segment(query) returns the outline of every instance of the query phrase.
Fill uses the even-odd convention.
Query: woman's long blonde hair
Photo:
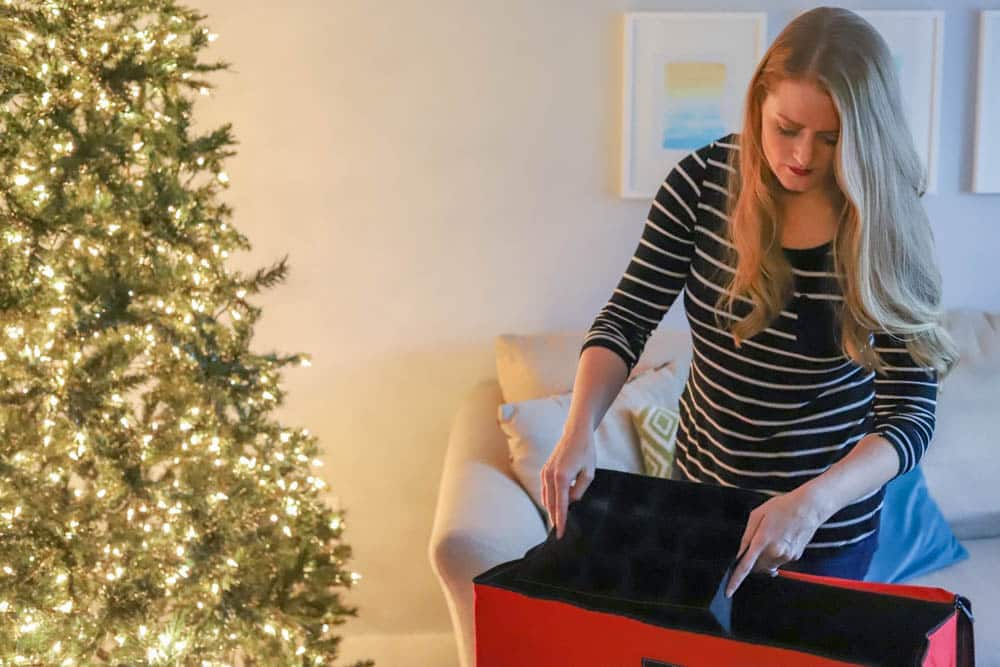
[[[904,341],[917,364],[946,376],[958,358],[958,348],[942,325],[941,277],[936,263],[933,234],[921,201],[927,181],[903,114],[900,90],[889,48],[872,25],[853,12],[842,8],[820,7],[799,15],[781,31],[758,65],[746,93],[739,151],[731,151],[728,191],[729,238],[736,252],[736,271],[716,307],[731,313],[736,294],[753,301],[751,314],[728,327],[737,344],[764,329],[778,315],[793,292],[794,276],[781,248],[781,228],[776,195],[782,187],[766,163],[761,140],[761,106],[767,94],[783,79],[813,83],[828,92],[839,114],[841,126],[835,156],[835,179],[844,199],[833,248],[834,264],[844,299],[837,315],[842,353],[867,369],[886,370],[885,361],[870,343],[870,334],[882,330]]]

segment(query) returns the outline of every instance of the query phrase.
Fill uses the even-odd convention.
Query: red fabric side
[[[956,612],[941,626],[935,631],[928,634],[929,646],[928,652],[921,667],[957,667],[957,629],[958,617]]]
[[[554,665],[572,665],[576,667],[640,667],[643,657],[690,667],[745,667],[749,665],[779,665],[790,667],[840,667],[857,665],[793,650],[761,645],[651,625],[620,615],[587,610],[564,602],[535,598],[493,586],[474,584],[475,641],[476,667],[550,667]]]
[[[929,601],[951,603],[955,601],[955,594],[944,589],[932,587],[866,582],[834,577],[829,577],[789,571],[778,570],[780,576],[815,582],[858,590],[900,596]]]

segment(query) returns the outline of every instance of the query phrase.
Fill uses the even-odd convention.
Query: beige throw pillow
[[[516,403],[503,403],[498,406],[498,422],[508,439],[510,465],[517,479],[548,520],[541,499],[541,470],[552,454],[563,432],[572,397],[572,391],[560,394]],[[683,390],[683,379],[679,378],[672,363],[648,371],[625,383],[594,433],[597,467],[641,474],[643,470],[636,433],[631,423],[631,412],[650,404],[672,407],[676,410]]]

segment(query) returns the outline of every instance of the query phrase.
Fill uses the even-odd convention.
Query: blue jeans
[[[878,544],[878,531],[859,542],[841,547],[826,549],[806,549],[799,560],[789,562],[779,566],[779,570],[799,572],[810,574],[843,578],[862,581],[867,573]],[[671,480],[686,480],[685,476],[677,465],[673,465]]]

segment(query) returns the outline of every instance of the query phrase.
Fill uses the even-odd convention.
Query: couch
[[[562,392],[571,391],[584,331],[565,331],[522,336],[502,335],[496,338],[497,376],[474,385],[463,399],[451,426],[428,553],[433,570],[438,578],[450,613],[461,667],[474,667],[474,602],[472,578],[497,564],[522,557],[529,548],[545,540],[550,528],[546,514],[530,497],[511,470],[507,438],[497,423],[498,407],[503,403],[540,397],[539,391]],[[907,584],[945,588],[970,598],[975,619],[976,664],[982,667],[1000,667],[1000,417],[1000,312],[956,308],[947,313],[946,326],[960,347],[960,362],[939,386],[935,434],[921,463],[929,490],[953,530],[971,557],[945,568],[908,580]],[[667,363],[676,363],[685,378],[692,354],[689,331],[662,326],[653,333],[630,379],[645,370]]]

